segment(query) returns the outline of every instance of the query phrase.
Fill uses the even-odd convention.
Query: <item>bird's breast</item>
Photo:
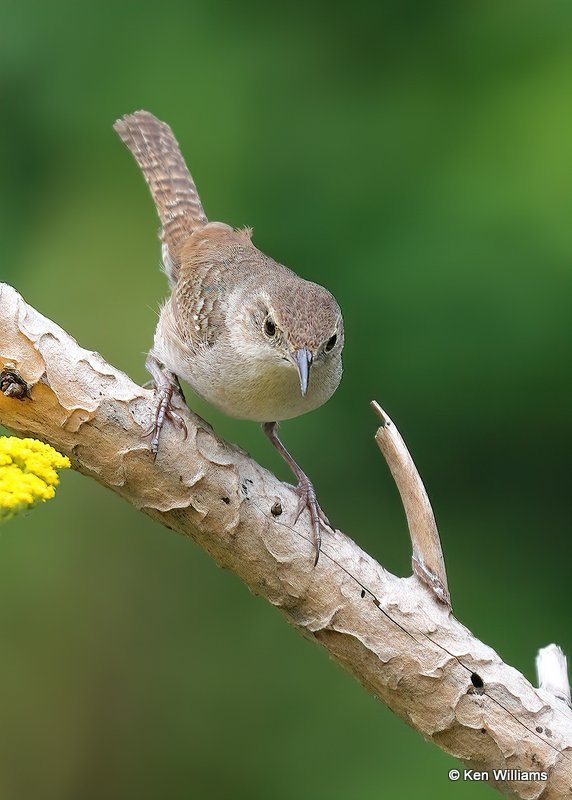
[[[213,405],[232,417],[255,420],[259,422],[284,420],[304,414],[318,407],[327,401],[338,386],[341,375],[341,363],[338,370],[334,364],[317,364],[311,368],[308,390],[304,397],[301,393],[297,369],[288,361],[242,357],[227,346],[216,347],[197,353],[189,375],[184,377],[198,394]]]

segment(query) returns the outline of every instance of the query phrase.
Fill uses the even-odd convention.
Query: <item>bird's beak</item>
[[[303,347],[293,353],[294,358],[298,371],[300,383],[300,387],[302,396],[305,396],[307,392],[309,381],[309,369],[313,360],[313,354],[305,347]]]

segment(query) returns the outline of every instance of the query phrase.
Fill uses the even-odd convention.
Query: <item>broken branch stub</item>
[[[401,497],[407,520],[412,546],[412,567],[415,574],[432,590],[439,601],[450,607],[450,597],[444,560],[440,539],[432,508],[420,475],[400,433],[388,414],[382,409],[376,401],[372,401],[371,406],[382,422],[374,437],[388,465]]]

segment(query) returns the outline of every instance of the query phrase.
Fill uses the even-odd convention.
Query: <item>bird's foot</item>
[[[185,440],[188,434],[187,426],[181,415],[174,410],[173,406],[172,399],[177,387],[172,385],[155,387],[154,406],[151,425],[144,435],[146,437],[151,437],[150,450],[156,458],[158,450],[160,436],[164,424],[166,420],[170,421],[183,431]]]
[[[303,511],[307,508],[310,514],[314,536],[315,552],[314,567],[318,562],[321,549],[321,527],[334,531],[327,517],[317,502],[316,493],[313,484],[304,474],[299,480],[296,490],[299,495],[299,501],[294,523],[296,523]]]
[[[151,425],[144,435],[146,437],[151,437],[150,449],[155,459],[157,454],[161,432],[166,419],[170,421],[183,431],[185,440],[187,438],[188,430],[185,422],[181,415],[174,410],[173,401],[175,397],[185,403],[185,399],[176,376],[161,365],[154,356],[149,355],[146,362],[147,367],[153,377],[154,391],[154,404]]]
[[[262,429],[267,436],[289,466],[298,480],[296,490],[300,498],[294,523],[295,524],[303,511],[307,508],[310,512],[316,552],[314,566],[318,564],[321,546],[321,528],[327,528],[333,531],[328,519],[318,504],[314,487],[309,479],[284,446],[277,434],[277,422],[267,422],[262,425]]]

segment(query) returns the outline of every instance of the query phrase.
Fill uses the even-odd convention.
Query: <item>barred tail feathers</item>
[[[170,127],[147,111],[137,111],[116,121],[113,127],[132,154],[143,173],[156,207],[162,228],[163,254],[164,266],[171,283],[176,282],[179,248],[195,229],[208,222],[195,185]]]

